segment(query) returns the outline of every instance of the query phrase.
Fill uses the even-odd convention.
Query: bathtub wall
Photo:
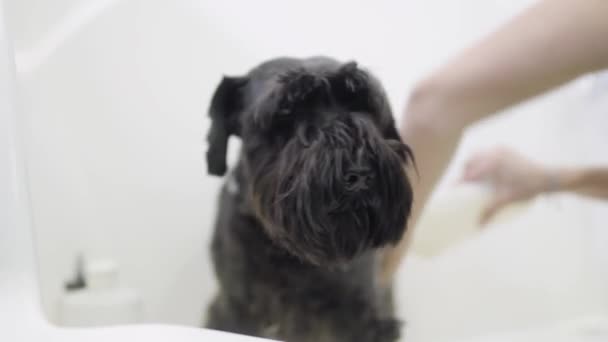
[[[82,252],[88,259],[109,258],[119,263],[122,283],[137,290],[144,299],[145,321],[190,324],[199,324],[202,309],[214,286],[206,248],[215,209],[214,201],[220,180],[206,176],[203,162],[205,122],[203,114],[214,86],[223,72],[239,72],[252,63],[238,47],[206,25],[207,19],[188,2],[166,7],[167,2],[126,2],[109,2],[100,7],[98,2],[79,2],[77,8],[66,3],[66,17],[45,19],[49,24],[39,41],[25,40],[15,45],[23,47],[17,54],[23,108],[28,116],[28,137],[29,167],[37,237],[44,307],[51,320],[57,321],[57,303],[64,281],[71,276],[75,255]],[[80,15],[86,16],[91,21],[81,22]],[[24,6],[26,16],[31,9]]]
[[[205,175],[204,138],[208,122],[204,115],[211,94],[222,74],[238,74],[264,59],[279,55],[330,55],[343,59],[355,58],[376,73],[385,84],[396,112],[400,112],[413,82],[454,53],[498,25],[531,1],[497,1],[475,0],[443,1],[375,1],[373,7],[350,1],[327,2],[316,0],[296,3],[273,0],[258,1],[64,0],[7,0],[7,9],[16,47],[22,105],[27,116],[28,160],[44,305],[49,318],[56,322],[56,307],[63,282],[69,277],[76,254],[83,253],[88,258],[111,258],[119,264],[123,283],[138,290],[144,299],[145,321],[198,325],[204,306],[215,288],[207,248],[215,212],[215,197],[221,180]],[[529,155],[554,162],[573,162],[570,151],[577,145],[575,136],[564,144],[563,132],[578,121],[568,112],[531,111],[479,125],[469,133],[446,179],[454,178],[464,157],[476,148],[502,143],[524,148]],[[577,94],[585,85],[581,83],[564,90],[564,94]],[[232,160],[239,145],[231,144]],[[561,141],[559,150],[554,149],[556,141]]]

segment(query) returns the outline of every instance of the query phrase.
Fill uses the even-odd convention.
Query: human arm
[[[415,200],[406,236],[399,244],[385,253],[382,278],[385,283],[390,283],[411,238],[417,220],[436,183],[446,168],[465,128],[470,124],[501,110],[549,90],[586,73],[596,71],[608,66],[608,0],[542,0],[478,43],[465,51],[422,81],[415,87],[402,117],[400,133],[413,150],[416,158],[418,172],[410,171],[413,184]]]

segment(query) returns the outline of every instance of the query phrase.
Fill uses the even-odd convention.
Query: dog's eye
[[[302,116],[301,115],[300,111],[298,109],[290,108],[278,108],[273,114],[273,121],[276,123],[292,122],[293,121],[298,117]]]
[[[318,132],[312,126],[308,125],[304,125],[300,127],[299,128],[296,134],[301,144],[306,147],[309,147],[312,143],[317,137]]]
[[[346,184],[350,186],[351,185],[352,185],[358,182],[359,177],[358,175],[354,173],[349,173],[351,174],[347,174],[347,175],[345,178]]]
[[[294,121],[293,113],[276,112],[278,113],[275,113],[271,123],[269,132],[273,134],[279,135],[284,137],[293,135],[293,131],[295,126]]]
[[[288,118],[291,114],[291,110],[285,108],[281,108],[277,113],[277,117],[280,119],[284,119]]]

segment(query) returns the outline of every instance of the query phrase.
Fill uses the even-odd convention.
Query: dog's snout
[[[359,191],[368,189],[370,182],[372,178],[372,174],[366,170],[357,170],[355,171],[351,171],[347,173],[344,177],[344,182],[346,190],[351,191]]]

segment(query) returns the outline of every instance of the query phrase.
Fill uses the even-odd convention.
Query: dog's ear
[[[337,99],[352,111],[358,111],[371,113],[376,117],[382,127],[394,125],[391,107],[384,89],[379,81],[374,75],[359,67],[356,62],[349,62],[342,65],[331,75],[330,79],[331,87]]]
[[[228,140],[231,134],[239,135],[239,115],[242,109],[243,103],[242,95],[244,87],[248,79],[245,77],[228,77],[224,76],[214,93],[209,110],[209,115],[212,121],[210,129],[207,136],[208,144],[208,149],[206,154],[208,173],[212,175],[221,176],[225,174],[227,169],[226,159]]]
[[[339,67],[330,77],[330,82],[332,90],[339,101],[348,105],[352,111],[363,111],[377,113],[382,117],[393,117],[382,87],[379,81],[372,75],[366,71],[358,67],[357,62],[348,62]]]
[[[350,101],[356,100],[360,95],[369,91],[369,75],[364,71],[359,68],[356,62],[352,61],[344,64],[330,77],[330,81],[333,88],[338,91],[339,96],[349,100]]]

